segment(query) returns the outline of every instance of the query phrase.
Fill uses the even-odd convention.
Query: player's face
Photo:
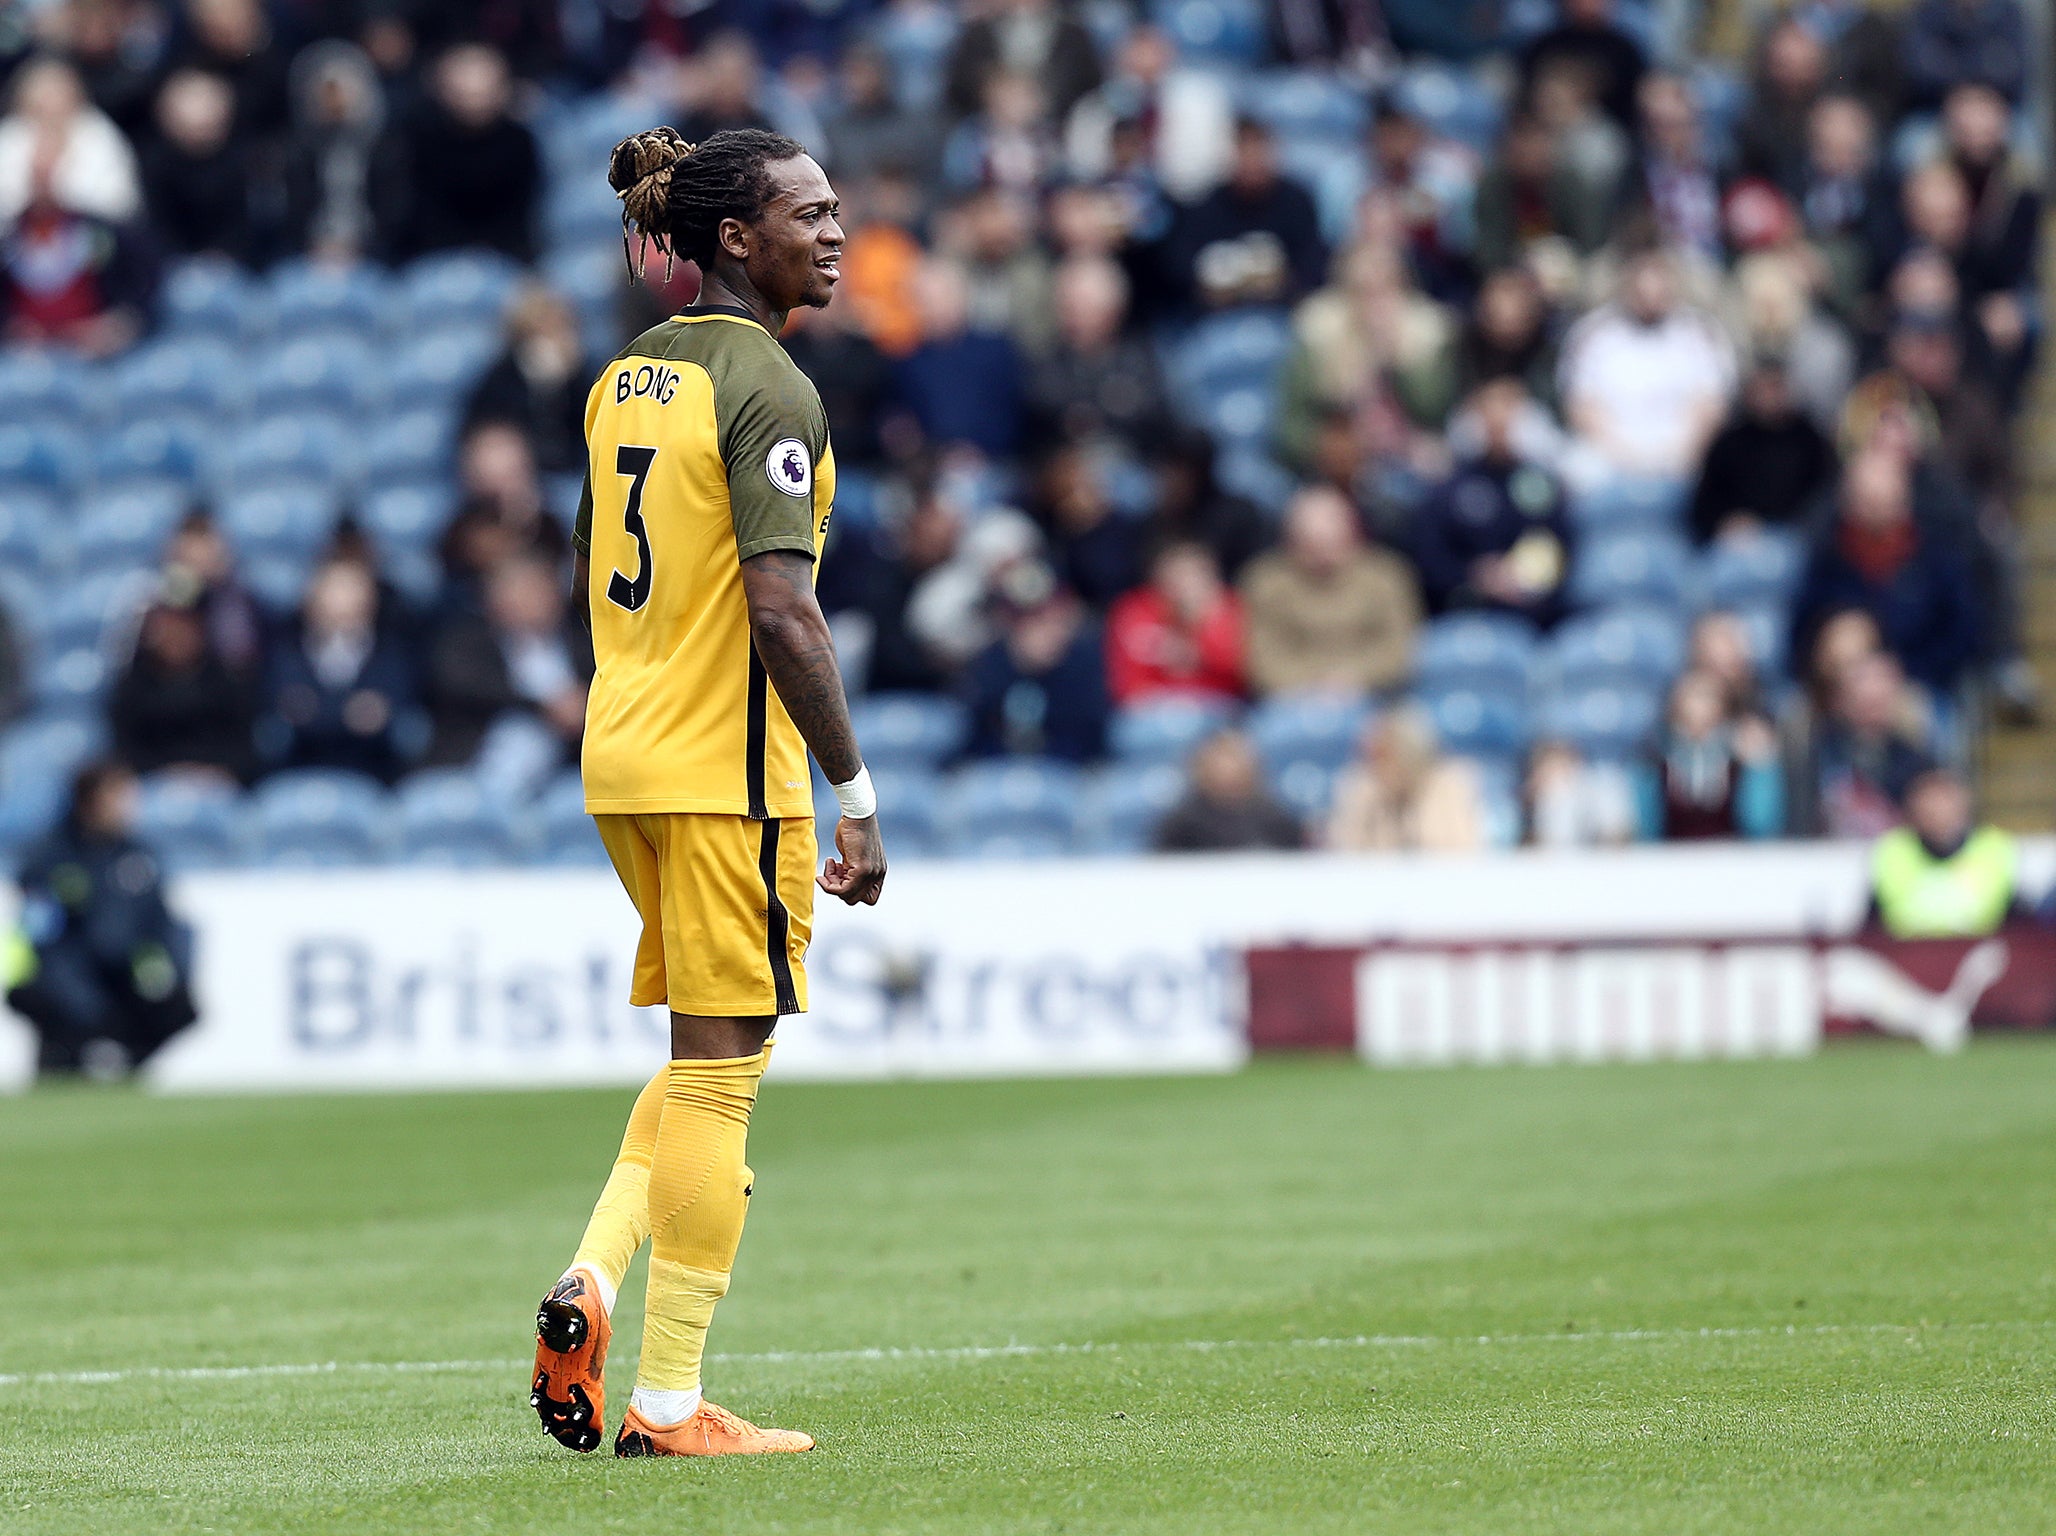
[[[749,270],[754,286],[774,308],[785,311],[800,307],[821,308],[828,304],[838,279],[844,235],[839,219],[839,201],[822,168],[810,156],[801,155],[766,168],[777,190],[751,231],[753,241]]]

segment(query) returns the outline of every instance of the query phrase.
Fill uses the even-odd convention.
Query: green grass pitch
[[[716,1322],[709,1385],[727,1406],[820,1436],[812,1456],[698,1464],[573,1456],[542,1437],[524,1400],[531,1309],[566,1257],[611,1156],[629,1093],[155,1101],[124,1092],[54,1091],[0,1104],[0,1523],[13,1536],[119,1532],[1653,1532],[2056,1531],[2056,1048],[1999,1041],[1944,1062],[1888,1046],[1842,1048],[1800,1063],[1374,1074],[1349,1063],[1277,1063],[1224,1079],[767,1088],[751,1143],[758,1192],[733,1291]],[[640,1289],[624,1293],[610,1386],[617,1415],[633,1372]]]

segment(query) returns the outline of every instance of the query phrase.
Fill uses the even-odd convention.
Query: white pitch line
[[[1977,1332],[2001,1330],[2045,1331],[2056,1327],[2056,1321],[1976,1321],[1945,1325],[1889,1323],[1647,1329],[1441,1336],[1425,1335],[1352,1335],[1269,1340],[1193,1340],[1158,1342],[1071,1342],[982,1346],[892,1347],[720,1354],[708,1356],[710,1365],[965,1361],[1161,1351],[1207,1352],[1268,1349],[1381,1350],[1516,1346],[1564,1343],[1633,1343]],[[201,1381],[355,1374],[421,1374],[513,1371],[529,1366],[529,1360],[512,1358],[430,1361],[340,1361],[229,1366],[151,1367],[89,1371],[0,1373],[0,1388],[35,1385],[96,1385],[148,1380]]]

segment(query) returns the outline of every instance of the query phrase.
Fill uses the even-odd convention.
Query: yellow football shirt
[[[712,811],[763,819],[814,815],[805,744],[769,681],[753,646],[740,562],[771,550],[794,550],[818,561],[832,507],[835,471],[819,395],[772,335],[739,310],[695,306],[636,338],[598,378],[586,403],[588,467],[576,538],[590,558],[590,601],[596,669],[588,700],[583,762],[587,810],[598,815]]]

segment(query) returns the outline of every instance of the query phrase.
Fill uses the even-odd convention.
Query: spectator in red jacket
[[[1200,542],[1179,539],[1163,546],[1151,563],[1149,582],[1120,598],[1110,609],[1106,644],[1111,697],[1122,707],[1169,694],[1235,699],[1244,693],[1242,611],[1235,593],[1223,581],[1214,555]]]

